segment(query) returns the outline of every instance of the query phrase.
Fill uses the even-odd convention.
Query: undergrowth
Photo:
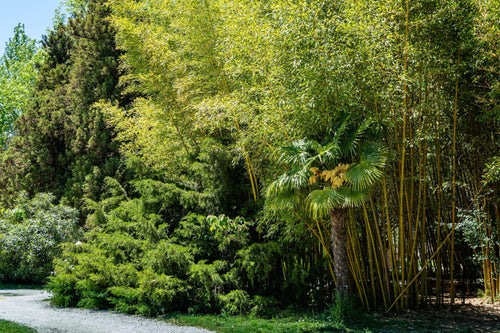
[[[179,314],[171,315],[165,319],[174,325],[187,326],[194,326],[204,328],[215,332],[228,333],[252,333],[257,332],[276,333],[323,332],[351,332],[355,333],[382,332],[386,333],[409,332],[417,332],[421,333],[440,332],[466,333],[472,331],[465,327],[457,328],[441,329],[436,323],[430,322],[413,321],[405,319],[400,319],[396,316],[392,317],[385,317],[375,314],[365,314],[361,317],[355,318],[349,322],[339,322],[335,320],[335,315],[328,310],[324,313],[315,315],[304,313],[283,313],[272,318],[261,318],[241,315],[237,316],[213,315],[187,315]]]

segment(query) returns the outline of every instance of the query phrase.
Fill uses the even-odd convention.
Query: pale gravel
[[[185,327],[175,326],[163,321],[137,316],[128,315],[107,311],[100,311],[68,308],[56,308],[49,305],[50,294],[46,291],[21,289],[11,290],[0,290],[0,318],[28,326],[35,329],[40,333],[206,333],[211,331],[193,327]]]

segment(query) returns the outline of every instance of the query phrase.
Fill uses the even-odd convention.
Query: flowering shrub
[[[58,205],[54,205],[55,198],[52,194],[46,193],[38,194],[30,200],[26,192],[21,192],[16,202],[16,207],[0,211],[0,283],[31,283],[38,284],[43,283],[52,270],[52,261],[61,251],[59,247],[60,243],[75,240],[79,235],[78,221],[77,217],[78,212],[72,208]]]

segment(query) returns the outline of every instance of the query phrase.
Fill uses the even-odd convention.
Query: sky
[[[5,45],[13,35],[14,27],[19,23],[25,24],[25,31],[28,36],[33,39],[40,40],[42,35],[46,34],[47,29],[52,26],[52,19],[59,4],[60,0],[0,0],[0,55],[3,55]]]

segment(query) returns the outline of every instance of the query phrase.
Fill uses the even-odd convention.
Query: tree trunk
[[[347,253],[347,208],[332,208],[329,212],[331,223],[331,236],[332,250],[334,262],[334,272],[337,284],[338,291],[343,292],[349,292],[349,282],[350,278],[349,261]]]

